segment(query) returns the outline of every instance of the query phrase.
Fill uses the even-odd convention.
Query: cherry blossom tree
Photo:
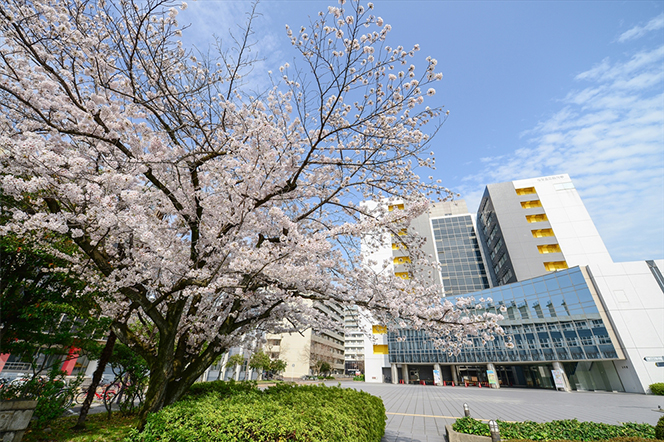
[[[450,350],[469,333],[480,333],[489,340],[500,316],[489,310],[466,311],[476,305],[468,300],[440,303],[441,290],[430,277],[437,267],[419,250],[420,239],[411,233],[399,237],[411,256],[412,279],[397,279],[386,263],[368,265],[357,244],[380,240],[386,232],[398,233],[428,208],[428,199],[447,197],[447,191],[433,182],[423,183],[417,174],[435,165],[426,145],[446,116],[441,109],[424,105],[442,75],[436,72],[436,60],[429,58],[421,71],[411,63],[419,47],[388,46],[389,25],[373,13],[373,6],[350,2],[320,13],[307,28],[286,31],[299,58],[268,74],[273,87],[253,95],[247,94],[243,76],[250,70],[251,19],[236,46],[204,58],[187,49],[181,41],[183,29],[177,22],[178,10],[187,6],[167,0],[5,0],[0,6],[0,185],[3,193],[21,203],[8,208],[12,218],[0,228],[0,234],[30,235],[47,247],[46,232],[53,231],[72,239],[81,253],[61,257],[70,260],[66,270],[86,279],[89,289],[112,294],[113,300],[99,299],[117,337],[147,361],[151,372],[142,417],[176,401],[218,356],[233,346],[253,340],[262,332],[336,326],[314,308],[311,300],[366,307],[381,321],[389,320],[431,332]],[[405,210],[388,212],[386,203],[396,198],[407,203]],[[374,205],[358,204],[365,199],[382,202]]]

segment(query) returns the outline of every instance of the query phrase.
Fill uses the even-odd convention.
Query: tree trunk
[[[194,367],[189,367],[185,376],[175,380],[175,375],[172,369],[173,364],[169,362],[164,363],[163,367],[150,367],[150,377],[146,394],[144,405],[139,414],[139,419],[140,423],[139,428],[142,431],[146,423],[147,418],[149,414],[157,412],[164,407],[172,404],[179,400],[189,389],[208,367],[210,362],[199,361]]]
[[[77,422],[73,429],[81,430],[85,428],[85,422],[97,388],[101,380],[103,373],[110,358],[117,338],[114,332],[111,331],[107,339],[106,344],[100,356],[97,367],[93,375],[92,382],[88,389],[88,393],[80,411],[79,417]]]
[[[142,431],[146,423],[148,415],[159,411],[164,405],[168,383],[171,376],[168,374],[173,371],[164,366],[160,367],[150,367],[150,375],[147,390],[143,407],[139,413],[139,422],[140,420],[139,430]]]

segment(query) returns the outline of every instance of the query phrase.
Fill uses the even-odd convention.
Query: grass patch
[[[59,418],[40,428],[33,428],[31,424],[23,438],[23,442],[121,442],[129,434],[130,430],[138,424],[138,420],[136,416],[123,416],[119,413],[113,413],[110,420],[107,419],[107,413],[100,413],[87,416],[86,430],[76,431],[72,429],[78,419],[78,415],[74,416]]]

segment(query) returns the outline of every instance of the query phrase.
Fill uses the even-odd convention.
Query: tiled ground
[[[610,423],[631,422],[644,422],[655,424],[662,414],[654,410],[660,405],[664,408],[664,397],[623,393],[591,392],[560,392],[548,390],[506,388],[494,389],[471,387],[444,387],[343,382],[342,386],[364,390],[383,399],[388,417],[386,433],[383,442],[437,442],[445,440],[445,424],[452,424],[456,418],[463,416],[463,403],[469,404],[472,416],[478,419],[498,419],[512,421],[545,421],[577,418],[578,420]]]

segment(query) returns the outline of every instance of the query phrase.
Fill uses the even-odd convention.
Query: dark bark
[[[103,373],[110,358],[113,352],[113,348],[117,338],[114,332],[112,330],[107,339],[106,344],[100,356],[97,367],[93,375],[92,382],[88,389],[87,395],[81,409],[77,423],[73,428],[76,429],[85,429],[85,423],[89,409],[94,398],[96,390],[101,380]]]

